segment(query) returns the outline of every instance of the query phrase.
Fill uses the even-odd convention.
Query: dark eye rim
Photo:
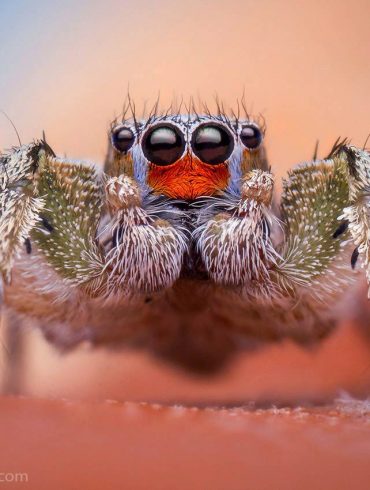
[[[177,163],[183,156],[186,150],[186,144],[185,135],[177,125],[171,122],[167,122],[163,121],[165,122],[160,122],[152,125],[143,132],[140,143],[144,155],[152,166],[153,165],[160,167],[167,167],[178,164]],[[151,162],[147,156],[145,152],[145,144],[148,138],[152,132],[161,127],[168,127],[174,131],[181,141],[181,153],[178,154],[180,155],[173,163],[162,164]]]
[[[194,154],[206,165],[213,167],[225,163],[230,157],[234,151],[235,147],[235,140],[234,135],[228,127],[221,123],[213,121],[208,121],[210,122],[205,122],[200,124],[196,127],[192,133],[190,142],[191,148]],[[222,162],[216,163],[208,163],[202,160],[197,153],[194,147],[194,141],[197,133],[201,127],[211,126],[215,127],[220,128],[227,133],[230,139],[232,146],[229,155]]]
[[[134,132],[129,125],[121,124],[112,128],[110,134],[110,138],[112,146],[117,152],[122,153],[127,153],[132,147],[135,144],[136,136]],[[132,142],[130,145],[126,150],[122,150],[117,147],[115,142],[114,139],[115,135],[123,129],[126,129],[130,131],[132,135]]]
[[[240,130],[238,134],[240,141],[242,144],[244,148],[251,152],[256,151],[260,149],[263,143],[265,134],[263,129],[256,123],[252,122],[245,122],[240,126]],[[241,134],[244,128],[246,128],[247,127],[251,127],[258,130],[260,134],[261,138],[259,145],[254,148],[249,147],[244,144],[241,138]]]

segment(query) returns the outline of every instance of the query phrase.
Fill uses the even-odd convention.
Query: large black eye
[[[193,134],[191,144],[195,155],[202,161],[209,164],[219,164],[225,162],[230,156],[234,147],[234,140],[231,134],[224,127],[214,123],[208,123],[198,127]]]
[[[253,125],[245,125],[242,129],[240,134],[240,138],[243,144],[249,149],[255,149],[259,147],[262,142],[263,137],[261,132],[259,128]]]
[[[115,128],[112,132],[112,143],[115,149],[120,152],[127,152],[132,146],[135,140],[135,137],[131,129],[122,126]]]
[[[168,125],[161,125],[155,127],[147,132],[144,136],[142,144],[143,152],[148,161],[155,164],[164,166],[165,165],[169,165],[177,161],[184,152],[185,144],[183,136],[179,130],[174,126]]]

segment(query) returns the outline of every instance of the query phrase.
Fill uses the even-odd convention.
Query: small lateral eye
[[[112,132],[112,143],[115,149],[120,152],[125,153],[131,148],[134,143],[135,139],[135,135],[130,128],[121,126],[116,128]]]
[[[224,163],[230,156],[234,148],[234,139],[227,129],[222,126],[215,123],[208,123],[198,127],[193,134],[191,143],[194,153],[202,162],[213,165]]]
[[[258,148],[261,144],[263,139],[262,133],[259,128],[251,124],[243,126],[240,134],[240,138],[245,147],[249,149],[254,149]]]
[[[183,154],[185,147],[185,143],[184,138],[180,131],[177,127],[171,125],[167,125],[163,125],[157,126],[147,132],[143,138],[142,147],[144,155],[150,163],[163,166],[175,163]]]

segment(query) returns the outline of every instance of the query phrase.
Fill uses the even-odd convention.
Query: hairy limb
[[[346,272],[351,272],[349,264],[344,258],[342,242],[349,239],[345,227],[340,235],[336,236],[336,231],[341,224],[338,219],[342,213],[344,203],[348,202],[348,186],[343,165],[336,160],[329,160],[319,162],[313,162],[299,166],[290,172],[288,180],[284,181],[281,202],[282,217],[285,225],[285,240],[281,248],[281,253],[283,260],[279,265],[277,278],[292,295],[298,294],[299,287],[310,287],[308,293],[322,295],[322,287],[328,292],[337,290],[343,277],[340,272],[343,268],[345,283],[347,279]],[[332,266],[338,266],[338,274],[328,272]]]
[[[103,297],[129,295],[151,291],[170,286],[180,274],[183,256],[186,246],[185,238],[180,228],[176,229],[166,220],[158,218],[155,206],[145,210],[141,191],[133,179],[126,175],[106,179],[105,189],[101,184],[94,169],[83,165],[48,159],[40,167],[38,178],[38,188],[40,195],[45,196],[46,204],[42,217],[46,229],[37,228],[34,232],[34,237],[48,261],[67,283],[81,288],[90,295]],[[103,212],[105,223],[104,237],[108,237],[108,247],[98,239],[98,225]]]
[[[276,280],[293,296],[307,295],[322,300],[335,299],[355,278],[351,266],[351,254],[356,246],[361,247],[361,253],[365,255],[365,264],[369,237],[367,234],[368,218],[366,213],[367,203],[366,189],[370,181],[368,177],[370,162],[368,153],[358,150],[353,147],[339,146],[327,160],[309,163],[298,167],[290,172],[289,180],[285,182],[281,205],[282,213],[286,228],[286,238],[280,251],[283,258],[276,272]],[[351,163],[350,155],[356,155]],[[363,160],[358,157],[360,151]],[[355,266],[352,254],[352,266]],[[351,235],[355,243],[351,243]]]
[[[33,230],[32,236],[48,262],[58,273],[68,286],[80,288],[90,295],[94,296],[102,294],[104,287],[104,255],[96,240],[97,230],[100,218],[103,192],[99,179],[94,168],[78,163],[74,164],[46,155],[42,155],[40,160],[38,173],[36,179],[37,192],[45,200],[45,206],[41,216],[41,225]]]
[[[61,279],[61,284],[54,288],[56,295],[66,296],[66,291],[80,291],[92,297],[105,297],[115,294],[146,292],[169,286],[176,280],[181,271],[183,256],[186,249],[186,238],[181,226],[173,226],[170,222],[177,212],[165,203],[153,204],[154,199],[149,196],[142,197],[142,192],[137,185],[129,176],[123,175],[109,178],[104,189],[103,181],[94,168],[80,163],[73,163],[57,158],[45,142],[38,142],[14,150],[1,157],[0,229],[2,236],[0,243],[0,267],[5,279],[9,279],[14,260],[26,242],[28,252],[38,256],[40,260],[30,262],[30,268],[42,266],[42,257]],[[103,215],[106,222],[111,246],[106,248],[98,237],[100,221]],[[46,283],[39,294],[48,294]]]
[[[38,168],[39,155],[51,151],[44,141],[37,141],[31,144],[12,149],[7,153],[0,155],[0,269],[0,273],[6,283],[10,283],[12,266],[16,257],[29,237],[30,232],[39,220],[39,214],[45,204],[43,199],[34,194],[34,175]]]
[[[242,182],[240,196],[228,200],[233,202],[221,212],[216,211],[223,199],[215,198],[214,203],[200,212],[201,226],[196,230],[195,235],[202,258],[211,277],[220,284],[245,285],[247,291],[255,285],[271,299],[277,295],[298,300],[303,294],[327,300],[333,298],[355,279],[351,266],[351,253],[358,246],[352,260],[354,266],[358,253],[364,256],[365,268],[369,266],[369,218],[370,160],[368,152],[345,146],[337,146],[328,159],[301,165],[289,173],[289,179],[285,181],[281,203],[281,213],[285,229],[285,240],[275,248],[268,233],[268,222],[272,220],[269,206],[271,201],[272,185],[266,183],[272,177],[267,172],[256,170],[247,173]],[[355,243],[350,243],[351,234]]]
[[[370,156],[369,152],[353,147],[348,147],[344,146],[338,156],[340,158],[346,162],[346,166],[349,185],[349,206],[345,207],[341,218],[348,223],[348,227],[356,247],[352,254],[351,261],[353,268],[359,255],[361,259],[362,265],[366,272],[367,283],[370,284]],[[367,295],[370,297],[370,288]]]
[[[256,170],[247,175],[242,183],[241,192],[228,207],[224,206],[223,212],[217,212],[221,200],[200,211],[201,226],[195,232],[198,248],[209,275],[217,284],[238,286],[228,290],[235,294],[231,300],[235,321],[230,329],[244,338],[278,339],[287,336],[301,342],[311,342],[326,335],[335,325],[336,312],[322,303],[323,308],[318,308],[316,299],[321,295],[323,300],[342,291],[344,285],[348,286],[352,272],[350,264],[350,251],[346,250],[349,235],[338,219],[343,211],[343,200],[348,192],[348,186],[342,166],[336,167],[332,163],[324,162],[301,167],[292,171],[290,181],[285,184],[283,199],[283,216],[286,226],[285,240],[279,247],[278,240],[272,238],[274,231],[279,231],[279,226],[270,209],[272,189],[272,178],[270,174]]]
[[[111,216],[111,220],[107,228],[112,241],[112,248],[107,252],[105,269],[109,276],[109,290],[112,294],[116,289],[118,284],[123,284],[129,292],[148,292],[171,286],[180,275],[184,255],[187,249],[187,239],[186,232],[178,222],[181,212],[172,207],[167,201],[157,203],[152,196],[144,196],[137,183],[127,175],[121,175],[107,179],[106,187],[107,201]]]
[[[273,178],[271,173],[260,170],[252,170],[246,174],[242,181],[240,196],[226,196],[224,201],[225,207],[221,212],[217,212],[217,207],[222,205],[223,199],[215,198],[213,203],[200,212],[199,218],[200,226],[196,229],[194,234],[201,257],[208,273],[216,283],[243,287],[244,291],[250,295],[269,295],[275,286],[270,282],[269,271],[276,263],[278,256],[270,238],[270,229],[273,219],[270,209],[273,187]]]

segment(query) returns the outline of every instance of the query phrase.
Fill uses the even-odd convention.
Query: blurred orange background
[[[58,154],[102,163],[106,149],[107,130],[113,117],[120,113],[128,88],[139,109],[154,102],[159,92],[163,108],[175,98],[199,97],[211,104],[216,93],[228,108],[244,93],[251,113],[262,113],[267,121],[267,146],[273,170],[281,178],[294,163],[310,159],[316,140],[320,138],[320,154],[324,155],[338,136],[348,136],[356,144],[362,146],[370,130],[369,0],[339,1],[212,0],[177,2],[166,0],[106,1],[68,0],[64,2],[35,1],[1,2],[0,63],[0,106],[13,120],[24,143],[41,136],[44,129],[49,143]],[[334,395],[341,389],[366,392],[370,383],[370,358],[368,345],[356,328],[344,328],[318,348],[306,352],[290,344],[270,346],[238,360],[231,370],[216,379],[195,379],[157,363],[143,354],[85,350],[62,356],[46,345],[37,332],[26,332],[23,393],[78,398],[102,398],[201,401],[264,399],[320,398]],[[17,143],[13,129],[5,117],[0,117],[0,147],[5,148]]]

